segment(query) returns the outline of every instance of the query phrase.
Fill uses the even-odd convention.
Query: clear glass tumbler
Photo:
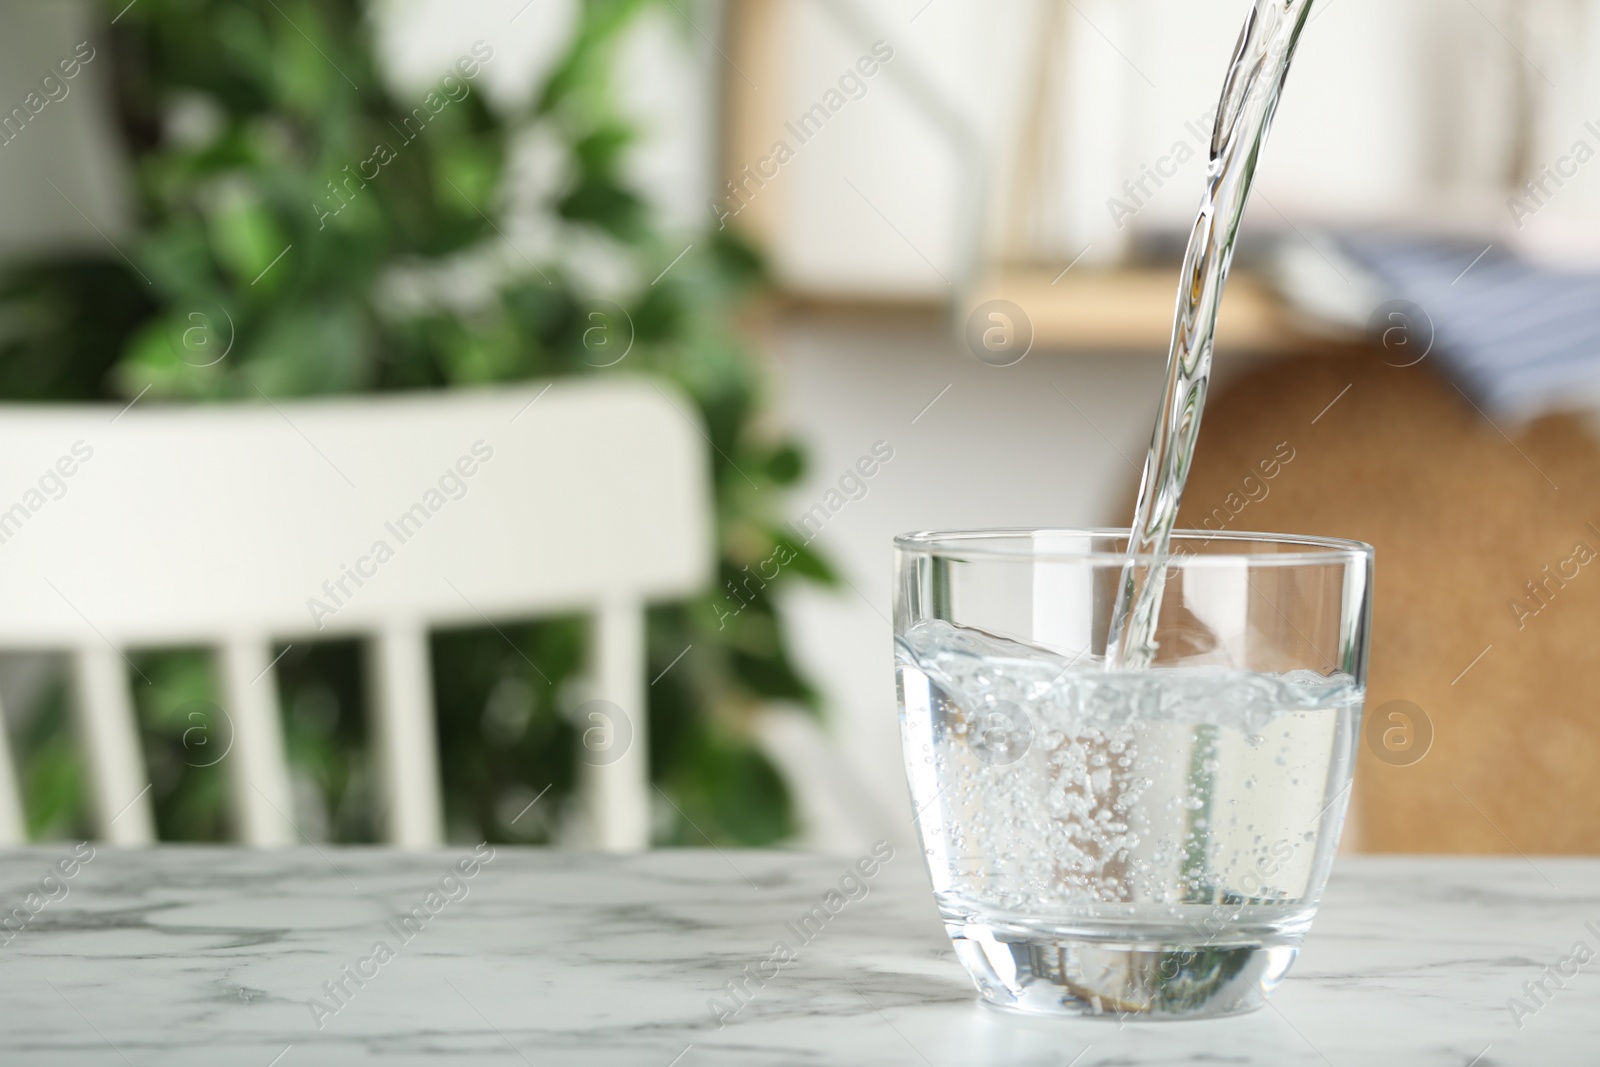
[[[1338,843],[1349,796],[1367,667],[1373,551],[1363,543],[1291,536],[1190,532],[1174,534],[1156,633],[1159,650],[1149,670],[1109,670],[1103,660],[1110,617],[1126,567],[1152,567],[1150,558],[1129,562],[1127,531],[1005,530],[904,535],[896,539],[895,646],[904,756],[919,834],[938,905],[959,958],[991,1005],[1029,1012],[1196,1018],[1256,1009],[1288,971],[1314,916]]]

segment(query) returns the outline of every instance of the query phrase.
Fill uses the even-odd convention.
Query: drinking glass
[[[903,750],[918,832],[938,905],[957,955],[989,1005],[1035,1013],[1197,1018],[1241,1013],[1261,1006],[1294,961],[1324,889],[1346,812],[1366,677],[1373,550],[1359,542],[1266,534],[1178,532],[1165,562],[1126,556],[1126,530],[997,530],[908,534],[896,538],[895,645]],[[1105,663],[1106,639],[1118,589],[1131,568],[1157,568],[1165,588],[1155,633],[1158,651],[1148,670],[1118,670]]]

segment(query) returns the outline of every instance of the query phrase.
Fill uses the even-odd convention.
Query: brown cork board
[[[1351,830],[1363,852],[1524,853],[1600,853],[1600,535],[1600,443],[1581,417],[1563,414],[1502,432],[1429,363],[1403,369],[1384,364],[1382,352],[1300,357],[1262,364],[1211,395],[1179,525],[1226,524],[1229,530],[1314,534],[1364,540],[1377,547],[1377,566],[1367,715],[1398,699],[1420,707],[1434,729],[1431,747],[1413,764],[1362,741]],[[1270,482],[1261,479],[1258,464],[1287,446],[1294,456]]]

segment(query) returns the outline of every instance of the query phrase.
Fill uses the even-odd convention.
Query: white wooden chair
[[[139,845],[154,840],[153,810],[132,705],[126,649],[205,644],[218,649],[223,707],[234,728],[229,767],[233,821],[241,841],[262,847],[294,843],[290,789],[269,648],[272,642],[358,636],[369,640],[371,720],[387,841],[422,848],[441,841],[441,808],[427,643],[429,627],[495,623],[577,611],[593,619],[593,694],[623,709],[632,743],[620,759],[585,761],[581,789],[590,844],[610,851],[643,848],[649,834],[643,609],[647,600],[678,597],[704,587],[712,561],[706,441],[689,401],[642,377],[371,398],[181,407],[0,405],[0,647],[71,652],[77,722],[97,833],[112,844]],[[23,841],[21,809],[10,755],[0,747],[0,842]]]

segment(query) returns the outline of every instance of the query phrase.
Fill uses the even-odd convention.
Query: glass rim
[[[1022,551],[984,545],[980,542],[1019,542],[1025,538],[1031,541],[1041,535],[1088,538],[1130,538],[1130,528],[1039,528],[1005,528],[906,532],[892,538],[897,552],[932,557],[944,556],[997,560],[1122,564],[1130,558],[1127,552],[1108,550],[1041,550],[1029,544]],[[1168,555],[1168,565],[1187,566],[1225,561],[1241,561],[1260,566],[1347,563],[1359,560],[1371,561],[1376,553],[1372,545],[1361,541],[1308,535],[1239,531],[1173,530],[1171,537],[1173,545],[1198,544],[1208,546],[1220,541],[1291,546],[1268,552],[1207,552],[1203,555],[1185,554]],[[1155,563],[1155,556],[1143,552],[1134,559],[1143,564]]]

